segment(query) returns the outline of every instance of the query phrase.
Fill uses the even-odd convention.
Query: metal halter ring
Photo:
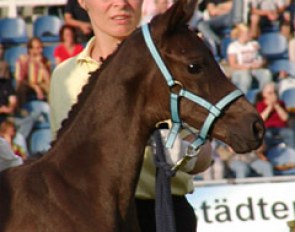
[[[176,80],[175,80],[173,84],[173,85],[170,86],[170,88],[171,92],[177,94],[178,96],[180,92],[183,88],[183,85],[180,81]]]

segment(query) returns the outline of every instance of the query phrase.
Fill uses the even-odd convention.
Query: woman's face
[[[277,96],[276,91],[274,86],[269,84],[264,87],[262,91],[262,95],[265,101],[273,103],[277,101]]]
[[[74,35],[71,29],[67,28],[65,28],[63,32],[63,41],[67,43],[74,43]]]
[[[43,45],[40,41],[36,40],[33,40],[32,43],[31,48],[29,48],[29,54],[34,57],[39,56],[41,56],[43,53]]]
[[[141,15],[141,8],[143,0],[79,0],[80,5],[87,11],[90,17],[93,28],[96,35],[98,36],[102,33],[106,35],[120,39],[122,39],[126,37],[132,33],[139,23]]]
[[[250,39],[250,35],[248,30],[241,30],[239,36],[239,41],[243,43],[245,43],[249,41]]]

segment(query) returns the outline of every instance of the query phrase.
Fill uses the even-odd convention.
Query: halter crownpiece
[[[145,42],[150,52],[158,67],[162,73],[165,78],[167,83],[171,90],[173,86],[177,85],[181,87],[181,88],[178,94],[174,93],[170,90],[170,105],[172,125],[166,144],[166,148],[172,148],[173,144],[180,129],[184,127],[179,113],[179,106],[180,98],[184,97],[208,110],[209,113],[201,129],[197,139],[192,143],[190,144],[190,148],[196,150],[200,148],[200,146],[204,144],[207,139],[209,131],[215,120],[215,119],[219,117],[222,111],[228,105],[236,99],[243,95],[241,91],[237,89],[233,91],[224,97],[220,100],[214,105],[209,102],[203,98],[189,91],[184,89],[181,83],[173,78],[163,61],[151,37],[151,36],[148,24],[143,24],[141,28]],[[188,152],[185,157],[191,157]]]

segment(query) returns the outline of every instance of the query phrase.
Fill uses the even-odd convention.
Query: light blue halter
[[[170,97],[171,119],[173,124],[167,139],[166,146],[167,148],[171,148],[174,142],[179,131],[183,126],[182,122],[180,118],[178,107],[180,98],[184,97],[190,100],[208,110],[209,113],[199,133],[198,138],[189,146],[196,151],[200,146],[204,144],[207,138],[208,133],[215,120],[221,113],[224,108],[233,101],[244,94],[239,90],[235,90],[224,97],[214,105],[202,98],[189,91],[185,90],[182,86],[178,81],[174,80],[163,61],[155,45],[152,40],[148,24],[146,24],[141,27],[145,42],[151,53],[151,54],[166,80],[171,90],[173,86],[180,85],[181,89],[178,94],[170,92]]]

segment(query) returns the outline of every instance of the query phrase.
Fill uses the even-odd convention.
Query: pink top
[[[54,51],[54,56],[55,58],[59,58],[61,62],[80,53],[84,48],[83,47],[81,44],[76,44],[75,43],[74,48],[72,53],[69,53],[69,52],[63,44],[61,44],[57,46]]]

